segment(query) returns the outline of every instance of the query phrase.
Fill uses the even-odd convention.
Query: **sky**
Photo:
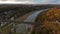
[[[60,4],[60,0],[5,0],[6,1],[2,0],[2,1],[0,0],[0,3],[3,2],[3,3],[5,2],[5,3],[16,3],[17,2],[17,3],[23,3],[24,4],[24,3],[32,3],[32,4]],[[4,1],[4,2],[3,1]]]

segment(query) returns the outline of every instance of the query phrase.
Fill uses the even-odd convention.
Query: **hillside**
[[[54,7],[52,8],[51,8],[47,11],[40,13],[37,18],[36,21],[37,22],[33,28],[34,28],[32,32],[32,34],[60,34],[60,8]]]

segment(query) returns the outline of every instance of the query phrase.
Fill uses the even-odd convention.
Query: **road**
[[[27,14],[21,17],[20,17],[20,19],[19,18],[17,20],[20,21],[21,20],[21,21],[28,22],[29,24],[24,24],[24,23],[22,23],[17,25],[17,29],[16,32],[19,32],[21,33],[24,34],[24,32],[26,32],[26,31],[29,32],[29,31],[26,30],[29,28],[32,30],[32,26],[31,23],[35,22],[36,17],[38,16],[39,13],[41,13],[42,11],[46,11],[47,9],[44,10],[34,11]],[[30,22],[32,22],[30,23]],[[22,20],[21,20],[22,19]]]

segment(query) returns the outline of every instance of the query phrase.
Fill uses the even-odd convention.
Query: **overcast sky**
[[[54,4],[60,4],[60,0],[36,0],[34,1],[38,3],[42,3],[51,4],[49,3]]]
[[[60,4],[60,0],[16,0],[17,2],[24,3],[24,2],[27,3],[33,3],[44,4]],[[9,0],[6,2],[11,1],[16,1],[14,0]]]

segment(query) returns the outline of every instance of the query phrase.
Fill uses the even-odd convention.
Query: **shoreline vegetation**
[[[52,8],[51,8],[45,12],[44,12],[41,14],[39,14],[36,20],[36,22],[40,25],[36,25],[32,28],[35,28],[33,29],[31,34],[60,34],[60,8],[54,7]]]

